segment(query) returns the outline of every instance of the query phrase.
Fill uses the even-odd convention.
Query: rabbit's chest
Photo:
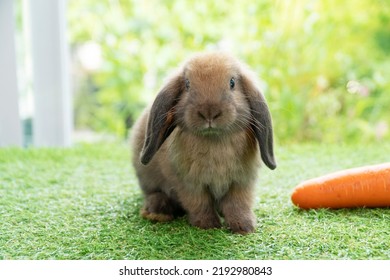
[[[181,141],[179,136],[171,147],[172,162],[179,178],[183,181],[184,185],[194,188],[199,189],[207,188],[217,199],[222,197],[228,190],[232,183],[249,184],[255,177],[259,163],[259,153],[256,145],[248,143],[244,135],[237,135],[237,137],[216,141],[211,141],[207,139],[198,139]]]

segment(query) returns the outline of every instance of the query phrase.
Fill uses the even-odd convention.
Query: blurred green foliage
[[[300,141],[351,142],[384,141],[390,138],[390,1],[380,0],[341,1],[335,0],[284,0],[274,1],[270,0],[254,1],[250,0],[184,1],[122,0],[70,0],[68,12],[70,37],[74,53],[87,42],[94,42],[101,49],[102,63],[96,70],[79,73],[78,93],[76,99],[76,125],[80,127],[86,126],[98,130],[109,131],[122,136],[126,135],[126,126],[130,126],[144,106],[154,97],[166,76],[193,52],[214,49],[227,49],[244,61],[257,73],[262,82],[262,90],[266,96],[273,116],[276,138],[281,142]]]

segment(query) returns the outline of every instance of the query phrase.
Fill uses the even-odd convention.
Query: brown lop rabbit
[[[133,164],[146,200],[140,214],[145,218],[155,221],[169,221],[178,215],[187,213],[190,224],[205,229],[222,227],[220,216],[224,217],[225,224],[234,232],[244,234],[255,230],[255,217],[252,209],[256,177],[261,158],[270,169],[276,168],[273,150],[273,133],[270,113],[264,98],[256,86],[254,78],[244,65],[229,55],[220,53],[203,53],[192,57],[172,76],[159,92],[151,107],[147,108],[134,126],[132,143],[133,151]]]

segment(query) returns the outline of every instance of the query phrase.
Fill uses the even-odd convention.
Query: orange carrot
[[[311,179],[300,183],[295,189],[291,197],[293,203],[297,206],[304,209],[331,208],[335,209],[340,208],[367,207],[390,207],[390,163],[375,165],[343,170],[323,176]]]

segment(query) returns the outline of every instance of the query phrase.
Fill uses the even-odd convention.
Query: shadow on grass
[[[322,209],[317,209],[305,210],[294,207],[293,209],[293,213],[303,218],[314,219],[332,219],[337,218],[341,220],[364,219],[362,220],[375,218],[384,219],[389,219],[390,215],[390,207],[380,208],[353,208],[331,209],[326,208]]]
[[[186,216],[180,217],[172,221],[164,223],[150,221],[142,218],[139,213],[143,200],[141,196],[135,196],[118,202],[118,207],[113,209],[114,213],[108,216],[115,216],[116,218],[111,220],[103,219],[104,224],[99,236],[100,240],[108,246],[115,244],[111,249],[115,259],[142,259],[147,260],[156,259],[160,260],[165,259],[217,259],[236,258],[238,254],[234,253],[230,254],[225,252],[232,246],[231,240],[243,238],[241,236],[235,235],[225,228],[217,229],[203,230],[190,225],[187,220]]]

